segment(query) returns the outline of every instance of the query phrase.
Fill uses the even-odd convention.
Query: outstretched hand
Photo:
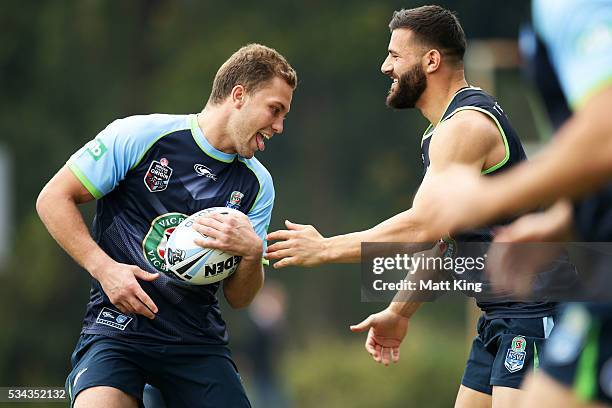
[[[355,325],[350,326],[351,331],[356,332],[363,332],[368,330],[368,335],[365,344],[365,349],[373,358],[377,362],[388,366],[390,362],[397,363],[400,357],[400,345],[407,332],[410,319],[388,309],[385,310],[371,315],[360,323]]]
[[[325,238],[311,225],[305,225],[293,223],[287,220],[285,223],[287,230],[278,230],[267,235],[267,241],[279,241],[267,247],[267,252],[264,257],[269,260],[279,260],[273,264],[274,268],[281,268],[289,266],[315,266],[325,263]]]

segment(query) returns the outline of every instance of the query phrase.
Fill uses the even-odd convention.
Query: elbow
[[[36,210],[38,214],[41,219],[43,218],[45,213],[48,206],[48,203],[50,199],[49,197],[49,193],[47,187],[45,186],[41,191],[38,196],[36,202]]]
[[[431,243],[435,242],[439,240],[446,235],[440,231],[435,231],[425,227],[420,229],[417,235],[417,242],[422,243]]]
[[[223,293],[226,300],[232,309],[238,310],[246,308],[252,303],[256,295],[263,286],[263,280],[259,284],[249,288],[249,289],[242,288],[238,289],[233,285],[236,283],[231,280],[225,282],[223,286]]]
[[[232,309],[237,310],[245,309],[246,308],[251,304],[254,297],[249,297],[233,296],[225,291],[225,297],[228,303]]]

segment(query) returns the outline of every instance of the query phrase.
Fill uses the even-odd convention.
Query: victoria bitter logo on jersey
[[[171,234],[174,230],[183,220],[187,218],[187,215],[180,213],[167,213],[156,218],[152,221],[151,226],[143,241],[143,252],[146,259],[155,269],[161,272],[167,272],[165,257],[166,245]]]

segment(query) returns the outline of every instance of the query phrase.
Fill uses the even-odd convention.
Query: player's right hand
[[[365,343],[365,347],[367,351],[373,358],[377,362],[388,366],[390,362],[397,363],[400,357],[400,345],[407,332],[410,319],[388,309],[386,309],[378,313],[373,314],[358,324],[350,326],[351,331],[356,332],[362,332],[368,329],[368,335]]]
[[[122,313],[127,314],[135,313],[140,314],[150,319],[154,319],[158,309],[156,305],[138,283],[137,278],[147,281],[153,281],[159,277],[159,273],[149,273],[135,266],[115,262],[110,266],[105,268],[103,272],[96,274],[98,280],[112,304],[116,306]]]
[[[311,225],[304,225],[291,222],[286,219],[285,224],[288,230],[280,230],[272,232],[267,235],[267,241],[278,241],[273,244],[269,245],[264,258],[270,260],[278,260],[273,264],[274,268],[281,268],[289,266],[303,266],[310,267],[319,265],[325,263],[326,257],[326,253],[325,238]]]

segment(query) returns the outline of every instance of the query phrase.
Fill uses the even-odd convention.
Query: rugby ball
[[[220,250],[201,247],[194,242],[195,238],[213,239],[201,234],[192,228],[195,221],[200,217],[206,214],[215,213],[225,214],[240,213],[237,210],[225,207],[212,207],[195,213],[182,221],[174,230],[168,239],[164,256],[168,271],[181,280],[196,285],[205,285],[221,281],[234,273],[239,264],[241,257],[232,255]]]

